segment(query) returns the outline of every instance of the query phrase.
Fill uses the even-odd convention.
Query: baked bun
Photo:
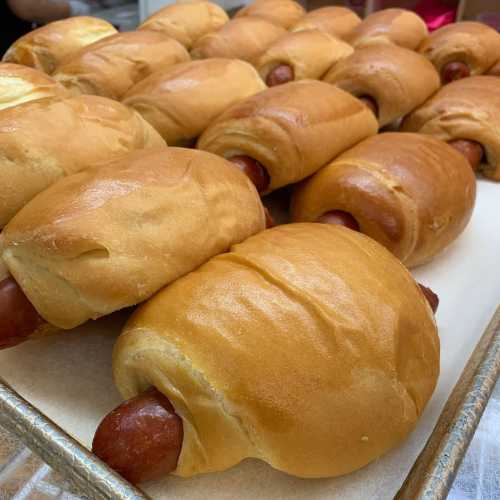
[[[160,148],[135,152],[113,161],[63,179],[33,199],[4,229],[3,258],[10,272],[41,316],[52,325],[66,329],[143,301],[167,284],[194,269],[214,255],[225,251],[234,244],[265,228],[264,211],[258,194],[248,178],[221,158],[200,151],[174,148]]]
[[[236,13],[235,18],[252,16],[256,16],[267,20],[286,29],[292,26],[304,16],[305,12],[304,8],[298,3],[292,0],[254,0],[252,3],[242,8]]]
[[[111,36],[85,47],[62,63],[53,74],[54,78],[58,80],[75,95],[82,94],[93,94],[120,100],[128,89],[157,70],[164,69],[178,63],[189,61],[190,57],[184,46],[175,40],[157,32],[144,30],[121,33]]]
[[[109,22],[99,18],[84,16],[79,16],[53,22],[32,31],[16,40],[3,56],[3,61],[17,63],[35,68],[50,74],[54,71],[60,62],[66,57],[76,52],[83,47],[118,32]]]
[[[433,314],[417,284],[402,264],[374,240],[347,229],[319,224],[286,224],[257,234],[161,291],[131,316],[112,353],[114,378],[123,398],[131,398],[153,385],[168,397],[183,422],[183,443],[175,475],[186,476],[226,469],[249,457],[257,458],[288,474],[308,478],[339,476],[364,466],[400,443],[413,430],[435,388],[439,370],[439,340]]]
[[[447,142],[459,139],[463,139],[479,143],[485,151],[479,168],[485,176],[500,182],[500,85],[497,77],[484,75],[471,77],[453,82],[443,87],[434,96],[408,116],[403,123],[402,130],[432,135]]]
[[[136,149],[166,145],[158,133],[134,111],[113,100],[94,96],[80,96],[66,99],[50,98],[29,102],[1,111],[0,116],[0,227],[4,226],[30,199],[53,183],[65,176],[79,171],[93,164],[119,156]]]
[[[305,30],[288,34],[279,39],[264,52],[257,62],[256,66],[262,78],[271,86],[270,75],[278,66],[285,65],[292,69],[290,76],[294,77],[290,80],[319,79],[337,62],[353,53],[353,48],[345,42],[326,33],[315,30]]]
[[[390,123],[402,117],[420,105],[439,89],[440,81],[438,73],[429,61],[424,57],[416,52],[393,45],[376,45],[356,49],[352,55],[336,64],[324,77],[324,81],[335,85],[357,96],[369,97],[376,103],[379,123],[381,127]]]
[[[346,212],[355,218],[361,231],[385,246],[409,267],[417,266],[430,260],[456,239],[466,226],[471,216],[475,200],[475,178],[472,170],[462,155],[446,143],[425,135],[405,133],[384,133],[367,139],[344,153],[296,188],[291,205],[291,220],[313,222],[324,214],[336,210]]]
[[[361,23],[361,20],[357,14],[348,8],[336,6],[327,6],[309,12],[290,28],[291,32],[306,30],[315,29],[345,40],[355,27]]]
[[[500,61],[497,61],[493,67],[486,73],[493,76],[500,76]]]
[[[68,94],[65,88],[49,76],[44,73],[26,66],[10,63],[0,63],[0,110],[10,107],[16,106],[25,102],[51,97],[67,98]]]
[[[149,30],[158,31],[176,40],[185,46],[189,50],[198,39],[211,32],[216,31],[224,25],[229,19],[225,11],[217,4],[207,1],[201,1],[197,2],[179,2],[165,7],[154,13],[145,20],[138,28],[140,30]]]
[[[132,88],[125,96],[123,102],[137,111],[159,132],[169,145],[186,144],[200,135],[216,117],[233,104],[266,88],[255,69],[249,64],[243,61],[234,59],[218,59],[214,58],[180,64],[155,73]]]
[[[373,13],[367,17],[353,30],[347,40],[356,48],[369,45],[394,44],[412,50],[416,50],[428,34],[427,26],[423,20],[416,14],[408,10],[395,8],[381,10]]]
[[[377,132],[377,123],[373,114],[358,100],[329,84],[311,80],[303,80],[270,88],[231,107],[209,126],[199,138],[197,147],[228,158],[242,155],[254,159],[264,167],[270,177],[266,192],[294,183],[312,174],[340,153],[365,138]]]
[[[232,20],[216,32],[209,33],[198,40],[194,45],[191,51],[191,55],[193,59],[200,59],[220,57],[241,59],[252,64],[256,62],[259,56],[273,43],[279,38],[287,33],[285,29],[262,18],[249,16]]]
[[[485,73],[496,61],[500,52],[500,36],[496,30],[482,23],[476,22],[459,22],[444,26],[430,34],[418,50],[431,61],[446,81],[445,70],[450,63],[462,63],[467,67],[469,75],[476,75]]]

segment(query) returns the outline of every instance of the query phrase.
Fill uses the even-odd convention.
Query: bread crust
[[[0,227],[4,226],[22,207],[38,193],[63,177],[79,171],[99,162],[114,158],[136,149],[159,146],[165,146],[165,142],[153,128],[134,111],[115,101],[97,96],[80,96],[65,99],[51,98],[28,102],[3,110],[0,115]]]
[[[465,158],[450,146],[434,138],[420,134],[400,133],[385,133],[367,139],[344,153],[297,188],[291,202],[291,217],[293,221],[314,221],[326,212],[340,210],[350,213],[357,220],[361,231],[385,246],[408,267],[413,267],[429,261],[453,242],[465,228],[472,214],[475,200],[476,186],[475,176]]]
[[[228,107],[265,89],[265,85],[254,68],[244,61],[233,59],[212,58],[177,65],[155,73],[130,89],[124,97],[123,102],[137,111],[159,132],[169,145],[182,145],[196,138]]]
[[[77,16],[58,21],[55,21],[34,30],[16,40],[3,56],[2,61],[16,63],[35,68],[46,73],[51,74],[65,57],[75,53],[81,48],[103,38],[117,33],[116,29],[109,23],[103,19],[87,16]]]
[[[356,96],[369,96],[377,103],[378,111],[378,119],[380,127],[387,125],[403,117],[423,103],[440,88],[440,79],[439,75],[431,63],[423,56],[413,51],[393,45],[373,45],[356,49],[352,55],[338,62],[331,69],[324,77],[324,81],[335,85]]]
[[[253,184],[233,165],[218,157],[204,152],[179,148],[161,148],[134,152],[121,158],[63,179],[33,199],[3,230],[3,259],[12,274],[40,315],[51,324],[64,329],[73,328],[86,321],[144,301],[164,286],[194,269],[214,255],[226,251],[230,246],[265,228],[265,218],[262,204]]]
[[[373,113],[357,99],[329,84],[312,80],[302,80],[270,88],[231,107],[209,126],[199,138],[197,147],[228,158],[237,155],[247,155],[261,163],[270,175],[269,192],[283,186],[297,182],[312,174],[336,156],[361,140],[376,133],[378,125]]]
[[[348,39],[350,44],[357,48],[369,45],[394,44],[412,50],[416,50],[428,34],[428,32],[425,22],[416,14],[408,10],[396,8],[385,9],[372,13],[353,29]]]
[[[189,54],[179,42],[158,32],[143,30],[121,33],[111,36],[85,47],[62,62],[54,73],[54,78],[63,84],[73,95],[86,94],[98,95],[118,100],[133,86],[156,71],[165,69],[170,66],[191,60]]]
[[[189,50],[195,43],[198,39],[211,32],[218,31],[229,19],[225,11],[218,5],[208,1],[200,1],[198,2],[192,2],[176,3],[165,7],[154,13],[145,20],[138,28],[140,30],[149,30],[158,31],[176,40]]]
[[[434,389],[439,371],[439,341],[432,311],[413,278],[398,260],[373,240],[351,230],[319,224],[287,224],[259,233],[164,289],[134,314],[116,343],[113,356],[114,377],[123,398],[133,397],[153,385],[168,397],[183,420],[184,440],[175,475],[186,476],[225,469],[248,457],[256,457],[289,474],[307,478],[338,476],[362,467],[402,441],[412,431]]]
[[[432,135],[447,142],[457,139],[463,139],[475,141],[482,145],[485,153],[480,169],[484,176],[500,182],[500,87],[498,78],[494,76],[481,75],[462,79],[443,86],[434,96],[410,114],[403,123],[402,130]]]
[[[286,29],[288,29],[303,17],[305,13],[304,9],[300,4],[293,0],[254,0],[252,3],[242,8],[236,13],[235,18],[254,16],[265,19]]]

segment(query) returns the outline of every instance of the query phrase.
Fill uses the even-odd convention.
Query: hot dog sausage
[[[43,321],[33,306],[24,294],[22,290],[13,278],[8,278],[0,282],[0,349],[14,346],[26,340],[37,328]]]
[[[360,227],[356,219],[352,215],[347,212],[339,210],[334,210],[325,213],[316,219],[316,222],[331,224],[335,224],[344,226],[355,231],[359,231]]]
[[[179,455],[182,447],[183,435],[183,426],[181,418],[176,414],[169,400],[154,387],[145,392],[123,403],[107,415],[98,426],[93,440],[92,449],[97,456],[133,484],[143,481],[160,478],[176,469]]]
[[[378,116],[378,106],[376,102],[372,97],[365,95],[361,96],[358,96],[358,99],[362,101],[374,114],[377,118]]]
[[[441,77],[444,84],[449,83],[452,81],[462,79],[470,76],[470,69],[465,63],[461,62],[450,62],[445,65],[442,69],[441,73]]]
[[[289,65],[285,64],[280,64],[273,69],[269,72],[266,78],[266,83],[268,87],[271,87],[283,84],[294,80],[294,68]]]
[[[437,294],[435,293],[429,288],[419,283],[419,286],[426,298],[434,313],[437,311],[439,303],[439,298]]]
[[[260,193],[265,191],[269,185],[270,180],[269,175],[264,167],[259,162],[252,158],[244,155],[237,155],[230,158],[229,161],[233,162],[237,167],[249,177],[256,187],[258,192]]]
[[[483,156],[483,149],[481,145],[477,142],[469,140],[461,139],[457,139],[459,140],[450,141],[449,144],[463,154],[464,156],[469,162],[471,166],[474,171],[478,170]]]

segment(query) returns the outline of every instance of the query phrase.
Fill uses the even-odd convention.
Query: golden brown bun
[[[415,52],[393,45],[376,45],[356,49],[352,55],[336,64],[322,79],[327,82],[331,83],[356,96],[369,96],[378,104],[378,119],[381,127],[390,123],[402,117],[420,105],[440,88],[440,78],[436,70],[426,58]]]
[[[222,27],[229,19],[225,11],[219,5],[206,1],[192,2],[178,3],[164,7],[147,18],[138,28],[148,30],[159,31],[181,43],[189,50],[199,38]]]
[[[269,192],[286,185],[294,183],[312,174],[340,153],[367,137],[377,132],[377,123],[373,113],[357,99],[329,84],[311,80],[302,80],[270,88],[231,107],[207,128],[198,141],[197,147],[228,158],[237,155],[245,155],[255,159],[265,167],[270,177]]]
[[[286,224],[257,234],[161,291],[134,314],[115,346],[113,361],[114,378],[124,399],[135,396],[152,384],[167,396],[183,420],[184,439],[175,475],[186,476],[226,469],[249,457],[256,457],[289,474],[310,478],[342,475],[362,467],[400,443],[412,431],[434,389],[439,371],[439,341],[433,315],[421,291],[402,264],[374,240],[348,229],[320,224]]]
[[[430,99],[406,118],[401,130],[432,135],[447,142],[456,139],[465,139],[475,141],[482,145],[485,152],[485,156],[480,167],[484,175],[494,180],[500,181],[500,87],[498,77],[484,75],[465,78],[451,83],[443,87]]]
[[[11,107],[30,101],[42,99],[48,97],[67,97],[68,93],[65,88],[49,76],[44,73],[26,66],[10,63],[0,63],[0,110]]]
[[[59,65],[53,76],[75,95],[82,94],[93,94],[120,100],[128,89],[154,72],[168,67],[178,63],[189,61],[190,57],[184,46],[175,40],[158,32],[142,30],[116,34],[99,41],[82,49]]]
[[[334,6],[328,6],[322,8],[316,9],[309,12],[290,28],[291,32],[313,29],[315,29],[343,39],[347,38],[354,28],[362,22],[357,14],[349,9],[344,7]]]
[[[472,170],[463,156],[446,143],[425,135],[404,133],[384,133],[367,139],[344,153],[334,161],[298,186],[294,194],[291,206],[292,221],[314,221],[326,212],[340,210],[350,213],[359,223],[361,231],[385,246],[409,267],[416,266],[428,261],[454,241],[467,225],[474,207],[476,181]]]
[[[381,10],[371,14],[366,18],[353,30],[347,40],[356,48],[369,45],[393,44],[414,50],[419,46],[428,34],[427,28],[423,20],[416,14],[404,9],[393,8]]]
[[[499,61],[486,73],[489,75],[496,76],[500,76],[500,61]]]
[[[304,8],[298,3],[292,0],[255,0],[245,7],[242,8],[236,13],[235,18],[251,16],[256,16],[267,20],[286,29],[287,29],[296,23],[304,16],[305,12]]]
[[[287,33],[286,30],[264,19],[249,16],[232,20],[216,32],[210,33],[199,39],[194,45],[191,51],[191,55],[193,59],[200,59],[220,57],[241,59],[254,64],[262,53],[273,43],[279,38]]]
[[[337,62],[353,53],[353,48],[345,42],[326,33],[315,30],[306,30],[287,34],[272,44],[259,59],[256,66],[265,82],[270,71],[280,64],[287,64],[294,69],[295,80],[309,79],[319,79]]]
[[[3,56],[3,61],[17,63],[32,67],[45,72],[51,74],[65,57],[76,52],[81,48],[96,41],[116,33],[116,29],[109,23],[102,19],[84,16],[80,16],[53,22],[30,32],[15,41]]]
[[[255,69],[249,64],[243,61],[234,59],[217,59],[213,58],[181,64],[155,73],[132,88],[125,96],[123,102],[137,111],[159,132],[169,145],[184,144],[199,136],[215,118],[231,105],[266,88]]]
[[[476,22],[460,22],[447,25],[431,33],[419,48],[419,52],[428,58],[434,65],[440,74],[444,66],[451,62],[463,62],[469,67],[471,76],[484,73],[495,63],[500,52],[500,36],[496,30],[482,23]]]
[[[196,268],[211,257],[225,251],[232,245],[265,228],[264,211],[259,197],[251,181],[231,164],[218,157],[200,151],[176,148],[159,148],[135,152],[116,160],[65,178],[42,193],[25,206],[3,231],[4,243],[3,259],[26,295],[44,319],[55,326],[66,329],[145,300],[165,285]]]
[[[0,227],[4,226],[24,205],[38,193],[64,176],[77,172],[96,163],[122,155],[136,149],[166,145],[158,133],[134,111],[113,100],[94,96],[80,96],[62,100],[55,98],[50,98],[29,102],[0,111]]]

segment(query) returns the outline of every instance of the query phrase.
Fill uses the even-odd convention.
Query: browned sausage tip
[[[358,99],[364,103],[373,113],[377,118],[378,116],[378,106],[375,100],[371,97],[366,95],[361,95],[363,96],[358,96]]]
[[[0,349],[14,346],[26,340],[37,328],[43,321],[20,287],[13,278],[8,278],[0,282]]]
[[[341,225],[346,227],[355,231],[359,231],[360,227],[356,219],[352,215],[347,212],[339,210],[334,210],[325,213],[316,219],[316,222],[322,223],[331,224]]]
[[[95,454],[112,468],[133,484],[148,480],[161,478],[176,469],[179,455],[182,447],[183,433],[183,427],[182,420],[176,414],[169,400],[154,387],[147,391],[123,403],[105,417],[97,428],[93,441],[92,449]]]
[[[273,69],[269,72],[266,78],[266,83],[268,87],[271,87],[283,84],[294,80],[294,68],[287,64],[280,64]]]
[[[482,160],[484,152],[482,146],[477,142],[469,140],[461,139],[457,139],[459,140],[450,141],[449,144],[461,153],[469,162],[473,170],[476,171],[478,170]]]
[[[442,80],[444,84],[470,76],[470,69],[465,63],[461,62],[450,62],[443,67],[441,73]]]
[[[437,311],[439,303],[439,298],[437,294],[435,293],[429,288],[419,283],[419,286],[426,298],[434,313]]]
[[[266,169],[257,161],[249,156],[241,155],[237,155],[229,158],[229,161],[233,162],[242,172],[246,174],[256,187],[259,193],[266,191],[269,185],[270,179]]]

